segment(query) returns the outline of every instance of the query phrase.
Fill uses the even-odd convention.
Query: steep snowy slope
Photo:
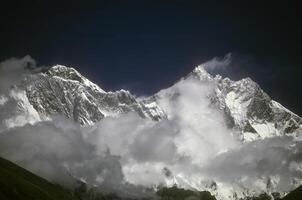
[[[211,101],[224,116],[226,125],[232,129],[239,140],[244,142],[276,136],[285,135],[290,135],[299,136],[302,132],[302,119],[298,116],[287,109],[277,102],[273,100],[260,88],[258,84],[248,77],[238,81],[233,81],[228,78],[222,78],[220,75],[212,76],[201,65],[198,66],[187,76],[182,80],[192,79],[200,81],[200,84],[210,84],[215,86],[208,95],[208,97]],[[153,100],[155,105],[156,104],[160,105],[161,99],[167,98],[166,94],[169,94],[172,99],[174,95],[177,95],[177,91],[172,87],[161,91],[148,99],[149,101]]]
[[[27,95],[22,99],[30,104],[39,115],[41,119],[46,120],[53,115],[64,115],[69,118],[71,118],[83,125],[91,125],[96,122],[107,116],[116,116],[121,113],[132,111],[137,112],[142,117],[148,117],[155,120],[158,120],[164,117],[163,112],[155,105],[144,104],[137,101],[134,96],[127,91],[123,90],[112,92],[106,92],[96,85],[91,82],[74,69],[59,65],[57,65],[50,68],[45,72],[35,73],[26,75],[23,81],[16,89],[19,93]],[[9,97],[1,97],[5,99]]]
[[[223,78],[220,76],[216,76],[215,78],[211,78],[210,81],[214,81],[216,84],[215,92],[211,98],[214,103],[223,111],[229,127],[239,131],[241,140],[248,141],[281,135],[288,135],[295,134],[296,137],[301,134],[302,128],[302,121],[300,117],[285,108],[280,104],[270,98],[259,86],[259,85],[249,78],[245,78],[238,81],[233,81],[227,78]],[[192,76],[203,79],[197,74],[201,71],[205,72],[201,65],[194,70]]]

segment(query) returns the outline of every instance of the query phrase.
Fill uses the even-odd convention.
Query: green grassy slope
[[[70,191],[61,187],[61,186],[53,184],[45,180],[7,160],[0,158],[0,199],[3,200],[64,200],[75,200]]]

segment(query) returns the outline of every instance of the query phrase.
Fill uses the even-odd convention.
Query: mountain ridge
[[[165,111],[161,108],[156,101],[156,94],[146,98],[138,99],[128,91],[122,89],[115,92],[106,92],[98,86],[90,81],[73,68],[60,65],[55,65],[47,70],[45,73],[39,73],[28,76],[22,84],[26,86],[24,89],[30,102],[42,117],[46,117],[53,114],[62,114],[69,118],[72,118],[83,125],[91,125],[107,116],[115,116],[119,114],[132,111],[136,112],[143,118],[147,117],[155,120],[159,120],[166,117]],[[228,78],[222,78],[219,74],[214,77],[207,72],[202,65],[198,66],[188,75],[183,79],[194,78],[204,82],[215,82],[216,86],[214,94],[210,97],[213,102],[218,108],[223,111],[226,118],[226,122],[230,128],[234,128],[240,131],[243,136],[241,139],[247,141],[268,137],[271,135],[280,135],[279,129],[288,134],[295,132],[300,134],[302,121],[300,117],[287,109],[277,102],[271,99],[260,87],[256,82],[249,78],[245,78],[238,81],[233,81]],[[64,93],[73,94],[65,97],[57,93],[59,92]],[[47,101],[48,99],[58,102],[54,105]],[[43,93],[43,91],[51,91],[56,94],[54,97],[51,93]],[[261,123],[265,120],[266,124]],[[70,97],[75,95],[75,98]]]
[[[296,133],[297,138],[302,132],[302,118],[287,109],[279,103],[273,100],[262,90],[258,84],[248,77],[237,81],[233,81],[228,78],[222,78],[219,74],[214,77],[205,70],[204,66],[201,65],[196,67],[193,71],[183,79],[188,79],[192,78],[201,81],[202,83],[213,82],[216,86],[213,92],[209,97],[214,105],[216,105],[218,109],[222,111],[225,117],[225,121],[229,128],[232,128],[239,136],[241,141],[251,141],[268,137]],[[158,93],[149,98],[155,100]]]

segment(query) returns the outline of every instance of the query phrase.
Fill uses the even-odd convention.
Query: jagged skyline
[[[197,1],[102,1],[76,2],[52,1],[47,3],[36,1],[15,3],[10,1],[2,12],[0,31],[0,42],[2,47],[0,51],[0,60],[4,60],[10,57],[22,57],[28,54],[35,58],[40,65],[62,64],[69,66],[78,67],[83,74],[107,90],[113,90],[122,88],[131,90],[135,93],[149,95],[156,92],[162,88],[170,86],[184,74],[189,73],[197,65],[216,56],[221,57],[230,52],[234,55],[233,71],[226,76],[238,78],[251,77],[271,96],[298,114],[302,116],[301,96],[298,91],[302,90],[300,80],[302,61],[298,52],[301,52],[301,32],[300,25],[301,13],[298,5],[288,2],[284,3],[270,2],[253,3],[245,2],[204,3]],[[157,77],[155,82],[153,77]]]

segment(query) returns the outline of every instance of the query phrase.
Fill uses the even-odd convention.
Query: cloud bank
[[[11,87],[19,82],[24,74],[28,73],[28,70],[36,68],[36,63],[34,59],[27,55],[28,56],[26,56],[22,58],[11,58],[0,63],[0,94],[7,91]]]

